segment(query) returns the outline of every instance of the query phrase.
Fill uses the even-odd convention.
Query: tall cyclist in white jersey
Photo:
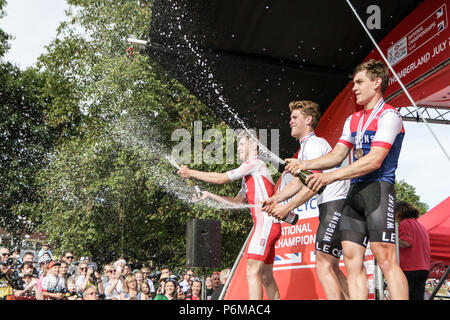
[[[224,173],[212,172],[204,172],[191,169],[183,165],[178,172],[183,178],[194,178],[208,183],[225,184],[242,178],[242,188],[236,196],[232,197],[221,196],[202,190],[203,198],[209,198],[227,204],[235,205],[247,202],[252,205],[251,210],[254,225],[247,251],[247,277],[250,300],[263,300],[263,286],[266,291],[267,297],[272,300],[278,300],[280,296],[277,284],[273,276],[273,265],[275,257],[275,245],[281,234],[281,227],[279,222],[262,210],[261,205],[263,201],[273,195],[274,185],[272,178],[266,165],[258,156],[258,144],[245,133],[239,135],[238,148],[239,159],[244,162],[238,168]]]
[[[348,290],[347,279],[339,267],[339,261],[342,254],[342,250],[339,227],[340,219],[348,190],[349,181],[338,181],[327,186],[322,194],[318,195],[312,190],[302,184],[299,179],[293,178],[286,186],[273,196],[265,201],[263,209],[276,218],[284,220],[288,213],[308,201],[314,196],[317,196],[317,202],[319,206],[319,219],[320,223],[316,233],[316,256],[315,269],[328,300],[340,300],[348,298]],[[318,104],[307,100],[293,101],[288,105],[291,112],[290,122],[291,136],[299,140],[300,148],[297,159],[306,160],[317,158],[326,154],[331,151],[331,147],[325,139],[316,136],[314,131],[320,119],[320,110]],[[282,202],[290,199],[286,204]]]

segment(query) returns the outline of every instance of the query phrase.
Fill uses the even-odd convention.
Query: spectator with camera
[[[108,300],[120,300],[120,295],[123,286],[121,278],[122,271],[120,266],[118,271],[116,267],[113,263],[104,266],[104,271],[107,277],[107,281],[104,283],[105,297]]]
[[[14,287],[16,289],[23,290],[24,285],[25,287],[24,276],[26,274],[31,274],[34,278],[38,277],[33,274],[34,266],[33,268],[33,263],[29,261],[25,261],[20,265],[20,269],[16,269],[14,273],[16,273],[16,276],[13,275]]]
[[[186,295],[181,286],[178,284],[176,287],[176,299],[174,300],[185,300],[186,296]]]
[[[90,286],[94,286],[98,290],[97,294],[104,295],[104,288],[100,273],[97,271],[98,267],[95,262],[85,263],[81,263],[79,268],[80,274],[78,277],[76,282],[77,286],[77,290],[82,293],[86,290],[86,288]]]
[[[57,300],[61,300],[65,298],[64,294],[66,290],[65,279],[61,278],[59,274],[61,263],[58,261],[51,261],[48,266],[48,273],[42,280],[42,293],[45,299]]]
[[[187,269],[183,274],[183,279],[179,284],[182,289],[185,293],[189,291],[190,289],[190,280],[194,275],[194,273],[192,269]]]
[[[22,284],[20,289],[14,290],[14,294],[16,297],[16,299],[25,300],[45,300],[42,292],[37,285],[37,280],[39,279],[34,278],[32,273],[28,271],[24,271],[22,278]],[[25,270],[29,270],[25,265]],[[29,262],[24,263],[28,264]]]
[[[155,300],[176,300],[176,293],[177,281],[173,278],[169,277],[165,274],[160,277],[159,284],[160,282],[160,284],[157,290],[157,294],[154,299]]]
[[[4,259],[3,258],[4,257],[3,253],[7,253],[6,252],[7,249],[5,248],[1,248],[1,249],[6,249],[0,252],[2,255],[2,261],[0,263],[0,300],[5,300],[10,298],[7,298],[13,295],[13,290],[12,275],[14,270],[13,269],[13,259],[8,258]],[[9,255],[9,249],[8,251],[8,257]]]

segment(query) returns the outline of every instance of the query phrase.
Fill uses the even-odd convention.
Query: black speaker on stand
[[[215,268],[219,268],[222,266],[221,257],[221,222],[217,220],[199,219],[192,219],[187,224],[186,259],[186,267],[202,267],[203,273],[203,278],[202,299],[205,299],[206,295],[205,280],[206,282],[206,267]]]

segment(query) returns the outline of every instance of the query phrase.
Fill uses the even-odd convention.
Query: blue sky
[[[64,0],[9,0],[6,9],[7,16],[0,21],[0,28],[16,38],[10,42],[11,48],[2,60],[9,61],[24,69],[35,64],[37,57],[46,52],[45,46],[56,38],[56,30],[59,24],[66,19],[65,10],[68,6]],[[397,180],[404,180],[415,187],[417,193],[423,202],[427,203],[432,208],[450,195],[450,163],[424,123],[418,123],[404,122],[406,132],[397,170]],[[429,124],[448,154],[450,154],[450,125]]]

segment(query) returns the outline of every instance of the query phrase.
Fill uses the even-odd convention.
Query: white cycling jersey
[[[318,158],[330,152],[332,149],[327,141],[324,139],[316,136],[314,132],[312,132],[300,140],[300,149],[298,153],[298,160],[310,160]],[[317,196],[317,203],[320,204],[336,200],[345,199],[349,189],[350,181],[348,180],[343,180],[341,181],[337,181],[327,185],[325,189],[322,194]],[[339,166],[335,168],[323,170],[323,172],[329,172],[337,169]],[[314,172],[319,172],[316,170],[311,170]]]

